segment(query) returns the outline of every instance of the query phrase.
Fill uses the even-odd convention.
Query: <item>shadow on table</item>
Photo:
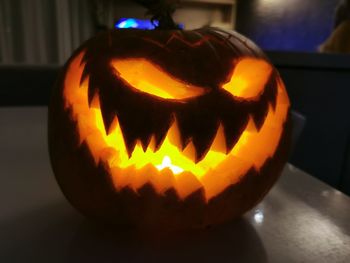
[[[130,229],[121,229],[116,232],[101,228],[91,224],[77,213],[66,201],[58,201],[20,214],[9,216],[4,220],[0,221],[0,263],[13,262],[82,262],[86,263],[93,262],[195,262],[267,262],[267,256],[263,245],[254,227],[246,219],[241,219],[222,225],[204,229],[172,234],[138,235]]]
[[[66,262],[66,252],[71,240],[76,230],[80,225],[83,219],[65,200],[60,200],[56,202],[49,202],[44,206],[30,209],[20,214],[14,214],[3,217],[0,223],[0,263],[31,262],[40,263],[42,262],[49,263],[60,262]]]
[[[253,262],[257,263],[262,262],[267,262],[267,256],[263,245],[257,233],[251,224],[243,218],[224,225],[182,233],[178,233],[170,235],[160,235],[138,236],[129,229],[120,229],[117,234],[106,229],[102,229],[90,224],[86,221],[78,230],[72,242],[68,257],[73,262],[183,262]]]

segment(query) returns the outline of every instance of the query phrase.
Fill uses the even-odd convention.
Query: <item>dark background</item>
[[[315,52],[320,44],[328,37],[332,30],[335,10],[339,0],[243,0],[238,2],[236,26],[236,30],[249,37],[261,47],[266,50],[302,51],[311,52]]]

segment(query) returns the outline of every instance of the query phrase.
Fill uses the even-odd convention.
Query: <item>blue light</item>
[[[150,30],[155,29],[155,25],[157,25],[159,21],[155,21],[155,24],[154,26],[150,20],[141,19],[129,18],[122,18],[115,23],[115,28],[132,28],[145,29]]]
[[[126,18],[120,18],[115,24],[115,28],[121,29],[130,28],[134,28],[148,30],[152,30],[156,28],[154,27],[157,27],[159,23],[157,20],[153,21],[153,24],[150,20],[146,19]],[[184,25],[183,24],[179,24],[180,29],[184,29]]]
[[[138,23],[134,20],[136,19],[124,19],[123,20],[118,22],[116,25],[117,28],[138,28]]]

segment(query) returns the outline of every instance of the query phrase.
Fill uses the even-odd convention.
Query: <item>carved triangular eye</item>
[[[139,91],[153,95],[164,99],[179,100],[196,97],[201,95],[207,92],[206,89],[189,84],[175,78],[167,73],[162,69],[148,60],[141,58],[132,58],[128,59],[115,59],[110,63],[115,70],[117,75],[132,87]]]
[[[257,100],[263,92],[266,85],[269,79],[273,69],[271,65],[267,62],[265,60],[252,58],[244,58],[239,61],[235,66],[230,79],[227,83],[223,84],[221,87],[236,97],[241,98],[248,100]]]

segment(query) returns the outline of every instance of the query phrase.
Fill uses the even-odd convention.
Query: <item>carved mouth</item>
[[[169,168],[175,175],[185,171],[190,172],[201,178],[210,170],[214,169],[227,158],[228,155],[233,155],[241,150],[248,139],[251,139],[254,135],[258,136],[259,132],[256,128],[251,117],[244,131],[238,141],[230,152],[225,152],[227,151],[223,126],[219,125],[215,136],[210,147],[200,161],[196,161],[197,155],[196,148],[191,140],[183,149],[181,146],[181,139],[176,118],[173,122],[160,145],[156,148],[156,141],[153,135],[148,145],[145,149],[140,141],[137,141],[132,152],[128,152],[124,136],[117,117],[115,117],[108,135],[105,133],[103,121],[97,98],[91,111],[93,113],[94,124],[103,136],[103,139],[106,145],[102,148],[103,143],[97,144],[94,137],[81,138],[81,141],[86,141],[90,148],[94,152],[104,152],[100,155],[94,155],[97,164],[103,154],[103,159],[108,161],[110,167],[114,167],[125,168],[134,166],[137,170],[149,164],[151,164],[159,170]],[[262,163],[256,166],[260,167]]]
[[[171,99],[165,99],[164,94],[156,97],[149,85],[136,87],[131,85],[136,78],[134,70],[130,70],[127,66],[136,67],[137,71],[137,76],[147,69],[147,73],[152,73],[152,78],[148,77],[142,80],[150,84],[155,80],[155,76],[159,75],[161,84],[165,85],[170,82],[176,87],[180,87],[179,91],[183,96],[183,83],[173,79],[166,73],[162,72],[151,63],[142,59],[120,60],[111,61],[112,68],[104,68],[108,72],[118,67],[120,73],[103,76],[93,73],[102,71],[90,63],[84,68],[84,74],[80,81],[82,83],[88,79],[87,90],[90,106],[97,95],[105,129],[109,134],[112,125],[117,117],[129,157],[131,157],[137,143],[141,144],[145,152],[153,138],[155,150],[159,149],[175,119],[179,132],[179,141],[177,145],[183,151],[190,143],[194,148],[194,161],[199,162],[205,157],[217,135],[218,129],[221,125],[223,129],[226,150],[222,147],[222,153],[229,153],[236,144],[244,131],[250,120],[254,121],[255,127],[259,131],[263,124],[270,108],[275,111],[277,92],[276,74],[269,74],[268,81],[260,84],[262,92],[256,102],[233,97],[230,93],[222,89],[212,90],[208,96],[200,96],[209,92],[199,87],[190,87],[189,97],[184,101],[179,101]],[[169,88],[163,88],[159,83],[152,86],[157,90],[161,89],[168,94]],[[137,68],[139,64],[144,64],[142,69]],[[144,92],[148,88],[148,93]]]
[[[224,121],[215,125],[214,134],[207,145],[207,149],[198,161],[198,149],[195,142],[196,138],[189,133],[181,134],[179,126],[181,121],[173,114],[160,142],[156,133],[152,133],[146,143],[135,135],[132,149],[125,135],[122,119],[114,113],[107,130],[103,107],[100,102],[104,100],[96,95],[88,102],[89,77],[81,82],[84,65],[80,63],[83,55],[82,53],[72,61],[65,79],[64,96],[67,108],[72,110],[73,117],[76,121],[81,143],[86,143],[96,163],[102,162],[107,164],[116,189],[128,186],[136,190],[146,183],[151,182],[160,194],[171,187],[176,189],[180,197],[184,198],[194,191],[200,188],[204,189],[206,198],[209,199],[230,185],[239,181],[241,176],[253,167],[258,171],[269,157],[273,155],[279,143],[289,106],[288,98],[281,83],[278,83],[278,93],[274,107],[268,103],[266,113],[261,124],[257,125],[256,116],[247,114],[246,126],[244,125],[232,146],[228,147],[227,130]],[[184,147],[184,139],[187,135],[188,138]]]

